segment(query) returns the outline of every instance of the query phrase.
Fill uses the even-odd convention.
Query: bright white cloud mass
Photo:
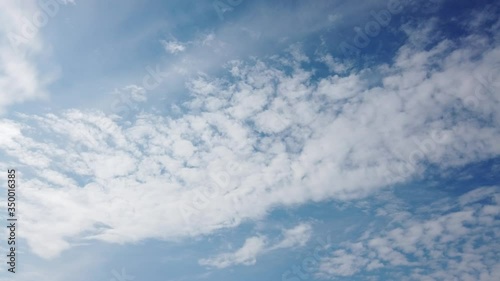
[[[290,47],[242,56],[247,51],[230,37],[232,22],[225,22],[223,28],[195,34],[189,39],[155,40],[171,58],[159,88],[149,89],[132,79],[114,88],[112,96],[126,98],[128,103],[117,112],[106,111],[107,106],[55,106],[49,111],[8,111],[11,105],[50,96],[51,82],[74,74],[55,75],[41,67],[46,59],[30,58],[47,51],[38,35],[21,48],[30,55],[13,54],[4,36],[0,44],[0,109],[8,114],[0,118],[0,151],[2,168],[14,167],[19,171],[20,235],[35,256],[49,262],[92,243],[135,245],[151,240],[174,244],[212,237],[259,222],[265,225],[260,230],[244,231],[226,247],[216,246],[191,258],[191,262],[209,273],[196,278],[215,280],[219,270],[259,266],[258,260],[294,252],[309,245],[321,234],[313,210],[275,227],[276,233],[269,233],[268,219],[278,210],[289,210],[331,202],[358,202],[387,189],[424,180],[432,173],[445,175],[469,165],[491,161],[500,157],[500,44],[499,21],[494,12],[478,10],[457,23],[465,32],[451,35],[445,33],[438,17],[430,15],[427,20],[410,19],[400,26],[396,24],[386,29],[397,29],[403,40],[386,61],[358,64],[362,57],[346,57],[329,51],[324,44],[311,53],[305,35],[300,35]],[[500,195],[498,184],[485,187],[480,183],[467,193],[433,202],[402,213],[387,206],[378,209],[376,217],[391,217],[388,225],[372,223],[348,239],[332,241],[310,265],[288,270],[292,264],[280,265],[276,275],[283,280],[324,280],[490,280],[500,279],[499,235]],[[165,112],[160,112],[156,94],[181,76],[185,97],[172,103]],[[19,5],[7,2],[0,4],[0,33],[4,35],[23,24],[13,21]],[[332,12],[325,16],[328,26],[311,26],[311,33],[328,30],[346,18]],[[274,31],[249,32],[259,27],[250,25],[245,33],[264,45],[272,32],[285,28],[279,24]],[[243,2],[224,13],[224,19],[235,17],[249,4]],[[331,212],[332,224],[341,223],[342,217]],[[446,190],[446,183],[437,182],[438,189]],[[116,70],[121,80],[128,76]],[[472,178],[485,178],[480,174],[471,174]],[[242,21],[249,23],[249,17],[242,15]],[[142,36],[154,34],[152,28]],[[221,60],[222,69],[214,70]],[[146,280],[164,280],[157,276]],[[7,206],[3,196],[0,206]]]

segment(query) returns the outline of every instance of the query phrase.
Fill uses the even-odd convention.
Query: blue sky
[[[8,273],[3,262],[0,280],[40,281],[279,280],[500,280],[500,113],[500,33],[499,6],[495,1],[399,0],[346,1],[340,0],[291,1],[237,0],[110,1],[48,0],[19,2],[8,0],[0,2],[0,168],[18,170],[19,231],[17,274]],[[0,252],[7,252],[7,243],[0,243]],[[7,214],[0,211],[3,222]],[[0,204],[6,206],[4,195]]]

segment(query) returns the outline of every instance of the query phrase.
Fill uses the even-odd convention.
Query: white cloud
[[[45,99],[49,96],[46,87],[56,78],[58,74],[48,68],[41,70],[41,64],[39,58],[42,56],[47,56],[46,45],[43,41],[40,35],[40,30],[47,25],[51,18],[57,15],[63,5],[74,2],[72,1],[53,1],[52,5],[47,6],[34,0],[30,0],[21,2],[15,1],[2,1],[0,4],[0,87],[2,90],[0,94],[0,114],[4,113],[9,106],[29,101]]]
[[[200,265],[222,268],[240,264],[247,265],[252,265],[256,263],[258,256],[279,249],[304,246],[309,240],[312,233],[312,228],[310,224],[302,223],[292,228],[283,230],[283,239],[271,246],[268,238],[264,236],[256,236],[248,238],[242,247],[234,252],[220,254],[215,257],[207,259],[201,259],[199,262]]]
[[[335,59],[332,55],[328,54],[326,54],[319,58],[319,61],[322,62],[327,65],[330,71],[336,73],[341,74],[345,73],[349,70],[349,66],[344,63],[339,59]]]
[[[256,258],[264,248],[265,242],[264,238],[260,237],[252,237],[247,239],[242,247],[236,251],[232,253],[225,253],[211,259],[203,259],[198,262],[202,265],[215,267],[219,268],[224,268],[233,265],[241,264],[246,265],[252,265],[256,263]]]
[[[302,223],[291,229],[285,230],[283,240],[278,243],[270,248],[272,249],[289,248],[299,246],[304,246],[309,240],[312,234],[312,227],[308,224]]]
[[[392,64],[342,76],[333,76],[312,80],[313,72],[297,67],[289,74],[260,60],[251,65],[236,61],[227,67],[233,77],[217,79],[205,76],[192,80],[188,87],[192,95],[184,104],[185,112],[175,118],[142,113],[126,122],[98,111],[87,112],[76,110],[38,116],[20,115],[18,121],[2,119],[1,148],[7,159],[26,172],[21,192],[26,238],[34,252],[45,257],[53,257],[72,245],[67,241],[91,239],[120,243],[133,242],[148,238],[173,239],[209,233],[221,228],[237,226],[241,221],[262,219],[269,209],[331,199],[359,198],[385,186],[419,177],[429,164],[445,169],[499,156],[500,122],[498,84],[490,74],[499,69],[500,49],[496,40],[479,48],[461,43],[462,38],[455,42],[445,41],[423,49],[412,43],[402,46]],[[65,183],[78,185],[65,188],[54,188]],[[43,173],[53,174],[48,180]],[[104,229],[95,225],[107,225]]]
[[[161,40],[161,42],[166,51],[172,54],[176,54],[182,52],[186,50],[186,46],[180,42],[176,40],[172,40],[168,41],[164,40]]]
[[[359,271],[359,268],[362,267],[367,266],[370,261],[368,258],[361,257],[356,255],[347,253],[345,250],[338,250],[333,253],[331,257],[322,260],[320,267],[321,274],[319,274],[320,277],[325,276],[351,276]]]
[[[358,276],[383,267],[387,273],[397,277],[399,272],[409,271],[411,275],[401,280],[496,280],[500,275],[498,271],[499,246],[495,242],[499,237],[500,223],[495,219],[500,213],[500,205],[498,187],[478,188],[463,195],[455,202],[437,202],[416,212],[409,218],[395,220],[397,227],[387,227],[380,231],[366,230],[368,234],[358,240],[329,246],[335,249],[329,256],[322,259],[318,268],[317,277],[325,279],[334,279],[338,276]]]

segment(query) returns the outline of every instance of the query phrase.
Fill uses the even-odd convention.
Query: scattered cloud
[[[497,280],[500,275],[500,265],[499,260],[500,247],[494,242],[499,240],[500,224],[497,218],[500,214],[500,197],[499,190],[496,186],[477,189],[463,195],[456,202],[437,202],[430,208],[423,208],[412,215],[412,218],[397,221],[397,227],[387,227],[382,232],[366,230],[366,235],[358,240],[343,243],[339,245],[329,245],[332,250],[329,256],[321,259],[316,276],[323,279],[335,279],[339,277],[352,277],[369,276],[374,271],[384,268],[394,279],[407,280]]]

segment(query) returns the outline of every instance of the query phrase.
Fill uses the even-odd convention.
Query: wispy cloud
[[[293,228],[285,230],[283,234],[283,239],[278,243],[270,248],[271,250],[278,249],[286,248],[299,247],[304,246],[308,242],[311,237],[312,233],[312,228],[310,224],[302,223]]]
[[[182,52],[186,50],[186,46],[178,41],[176,40],[172,40],[168,41],[164,40],[161,40],[161,42],[166,51],[172,54],[176,54]]]
[[[241,264],[246,265],[250,265],[255,264],[256,258],[264,249],[265,242],[264,238],[260,237],[252,237],[247,239],[242,247],[234,252],[221,254],[216,257],[209,259],[202,259],[198,262],[202,265],[211,266],[219,268],[224,268],[233,265]]]
[[[310,224],[302,223],[290,229],[283,230],[283,236],[281,240],[273,244],[269,242],[269,238],[264,236],[255,236],[247,239],[242,247],[234,252],[224,253],[218,255],[212,258],[198,260],[200,265],[221,268],[225,268],[230,266],[242,264],[243,265],[252,265],[256,263],[258,256],[279,249],[290,248],[304,246],[309,240],[312,233],[312,228]]]

